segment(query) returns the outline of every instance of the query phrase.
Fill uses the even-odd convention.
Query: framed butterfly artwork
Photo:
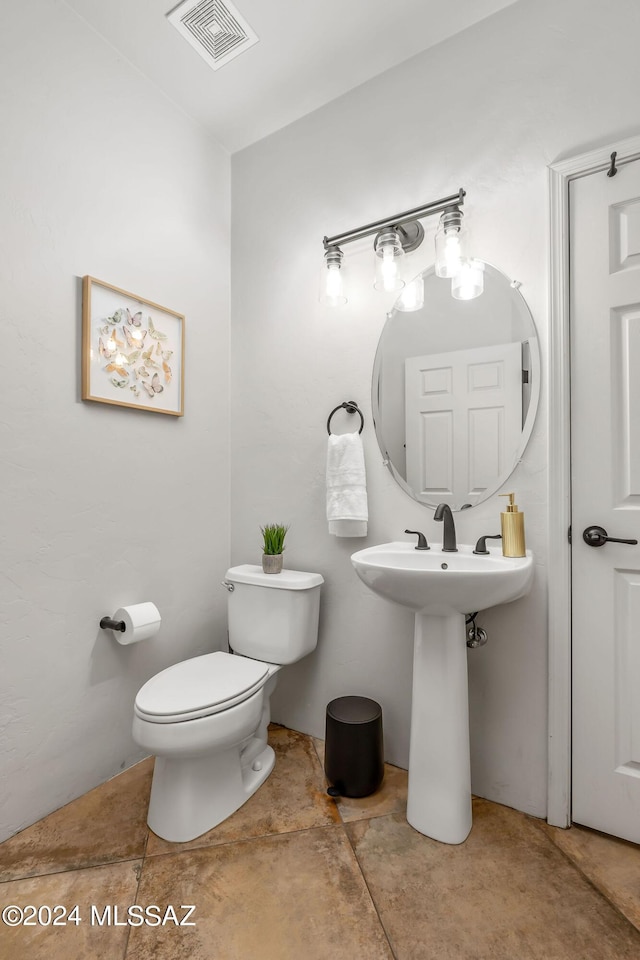
[[[84,276],[83,285],[82,399],[156,412],[181,417],[184,412],[184,355],[185,319],[183,315],[90,276]]]

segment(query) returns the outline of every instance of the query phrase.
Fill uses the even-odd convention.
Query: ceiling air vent
[[[167,14],[167,18],[178,31],[215,71],[259,41],[255,33],[229,0],[185,0]]]

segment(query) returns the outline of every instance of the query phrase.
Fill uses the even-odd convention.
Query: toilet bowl
[[[155,834],[169,841],[186,842],[210,830],[235,812],[265,781],[274,767],[275,754],[267,742],[271,697],[281,665],[294,662],[313,650],[317,643],[320,586],[324,579],[318,574],[287,570],[278,575],[264,574],[259,566],[244,565],[228,569],[224,583],[228,590],[229,640],[233,653],[218,651],[175,664],[150,679],[139,691],[134,705],[133,738],[137,744],[156,756],[147,823]]]

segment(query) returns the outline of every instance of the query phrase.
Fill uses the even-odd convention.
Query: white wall
[[[365,544],[403,538],[404,527],[424,529],[431,538],[440,539],[430,511],[406,498],[383,467],[371,424],[370,377],[377,340],[389,306],[370,288],[371,242],[364,241],[346,248],[356,283],[350,304],[335,314],[320,307],[316,298],[323,237],[455,192],[461,185],[468,191],[466,211],[475,253],[518,280],[538,326],[544,363],[548,355],[546,166],[555,159],[638,132],[640,8],[635,0],[523,0],[369,83],[233,157],[232,303],[232,561],[259,561],[259,525],[271,520],[291,523],[286,558],[288,567],[321,571],[325,578],[319,647],[313,655],[281,673],[274,701],[274,719],[322,737],[325,705],[333,697],[353,693],[373,696],[383,704],[387,758],[404,766],[407,760],[412,644],[412,615],[373,596],[355,577],[348,555]],[[489,646],[469,653],[473,791],[540,816],[545,814],[547,674],[546,629],[546,386],[534,433],[521,465],[508,483],[526,516],[528,542],[538,561],[536,583],[529,598],[483,614],[479,622],[489,630]],[[370,519],[368,540],[339,540],[328,535],[324,514],[325,420],[331,408],[345,399],[357,399],[365,414]],[[496,528],[503,502],[495,499],[457,516],[459,539],[469,541]],[[416,272],[431,261],[430,235],[416,255]]]
[[[217,585],[228,563],[228,417],[229,157],[63,3],[53,0],[30,0],[4,8],[0,36],[0,351],[1,380],[0,454],[3,500],[0,546],[1,593],[0,840],[86,791],[138,758],[131,736],[132,703],[140,683],[167,664],[226,643],[226,594]],[[81,276],[90,274],[186,315],[186,385],[184,419],[80,401]],[[125,649],[98,628],[98,620],[122,604],[154,599],[164,619],[156,639]]]

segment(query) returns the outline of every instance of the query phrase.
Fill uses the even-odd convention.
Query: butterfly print
[[[154,398],[156,393],[161,393],[164,389],[163,385],[160,382],[158,374],[154,374],[150,385],[144,381],[142,385],[144,387],[150,397],[150,398]]]
[[[105,345],[101,337],[99,337],[99,350],[100,356],[104,359],[108,360],[112,358],[115,352],[115,349],[108,349]]]
[[[128,345],[131,348],[142,348],[144,341],[148,331],[135,330],[131,333],[127,327],[123,327],[123,331]]]
[[[146,313],[144,304],[138,300],[138,308],[133,300],[133,306],[123,306],[112,310],[109,316],[97,315],[92,349],[98,354],[99,366],[115,389],[126,391],[129,405],[145,404],[147,397],[152,400],[167,389],[172,394],[174,349],[170,349],[169,345],[174,338],[155,325],[153,317]],[[157,400],[158,408],[164,408],[165,401]],[[161,315],[159,323],[167,323]]]
[[[155,329],[153,322],[151,317],[148,318],[149,331],[151,338],[157,340],[167,340],[167,335]]]
[[[129,375],[127,370],[117,363],[109,363],[105,368],[105,372],[116,372],[122,377],[128,378]]]

